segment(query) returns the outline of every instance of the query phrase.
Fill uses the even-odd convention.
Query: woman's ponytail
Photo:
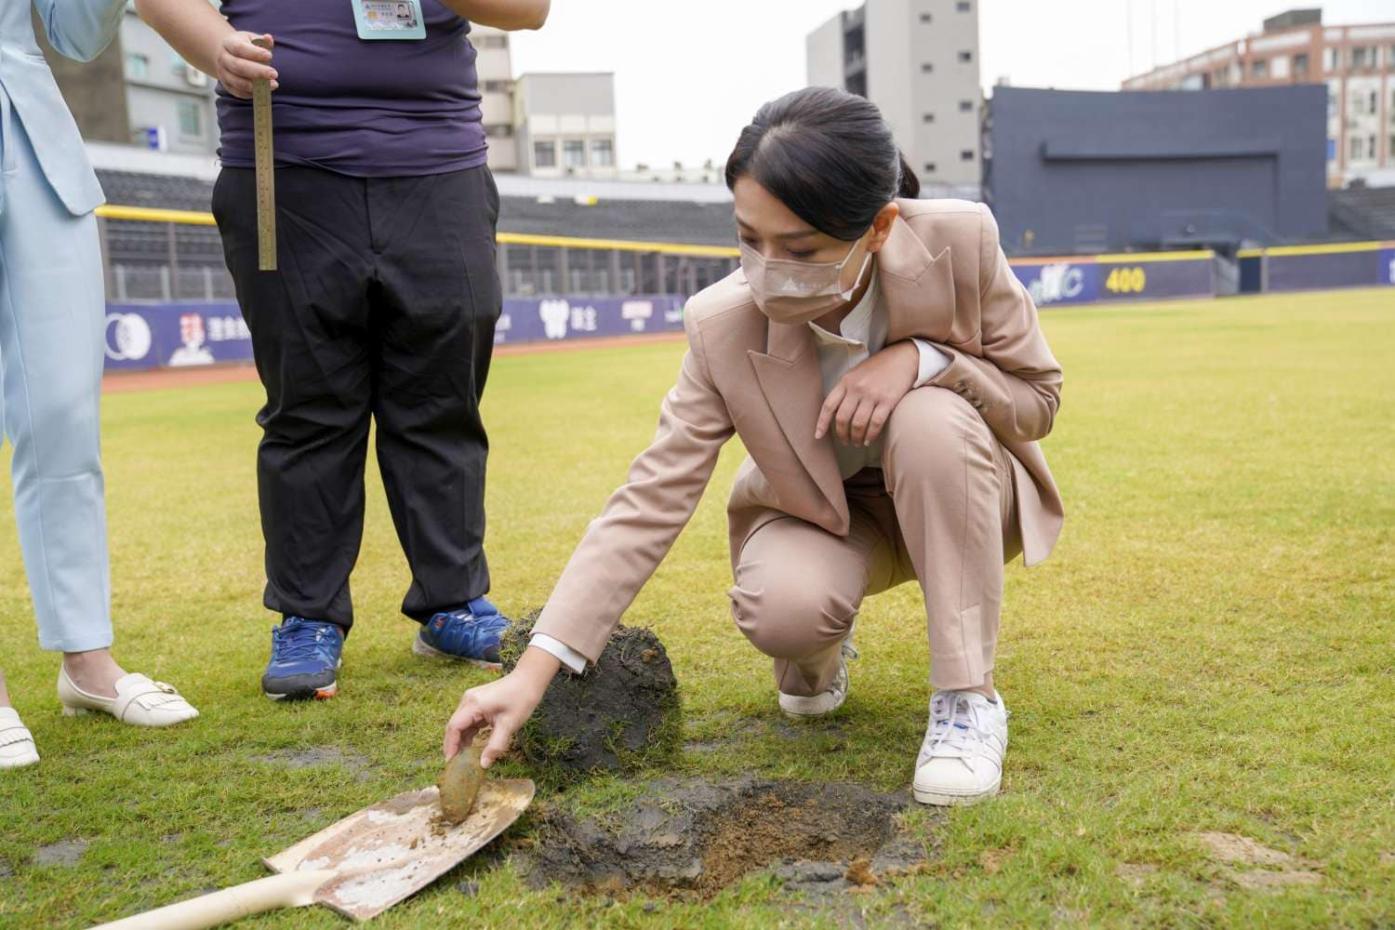
[[[918,198],[921,190],[921,184],[917,174],[911,166],[903,153],[898,153],[900,172],[900,179],[897,197],[911,199]]]

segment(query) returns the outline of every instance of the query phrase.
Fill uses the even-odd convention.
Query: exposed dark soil
[[[681,721],[677,682],[665,649],[651,629],[621,626],[612,636],[598,662],[582,676],[563,670],[554,678],[535,713],[514,741],[526,759],[542,768],[539,776],[563,780],[592,771],[622,771],[664,761],[675,755],[680,742]],[[526,646],[536,613],[514,623],[504,642],[501,655],[505,671],[511,670]]]
[[[874,886],[884,877],[911,870],[926,859],[924,846],[899,832],[898,816],[910,803],[905,793],[883,794],[859,785],[763,781],[748,778],[720,783],[663,780],[647,785],[643,798],[619,813],[598,819],[578,819],[558,809],[548,812],[539,826],[535,842],[520,857],[529,882],[538,888],[554,881],[594,893],[610,895],[642,894],[706,900],[752,872],[769,870],[789,888],[817,894]]]

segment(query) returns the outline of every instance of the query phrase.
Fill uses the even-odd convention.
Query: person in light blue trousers
[[[104,200],[76,127],[35,39],[29,0],[0,0],[0,404],[5,436],[11,443],[16,520],[42,648],[63,653],[57,691],[65,715],[98,710],[132,725],[165,726],[193,718],[198,712],[168,685],[123,670],[113,659],[103,477],[99,453],[99,398],[104,349],[104,292],[94,209]],[[85,61],[97,56],[111,41],[125,12],[125,0],[33,0],[52,46],[62,55]],[[38,762],[33,736],[19,719],[0,674],[0,770]]]

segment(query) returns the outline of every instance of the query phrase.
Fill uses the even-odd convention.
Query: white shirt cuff
[[[580,653],[558,640],[545,634],[535,633],[531,636],[529,643],[534,646],[554,656],[574,674],[581,674],[585,672],[587,665],[587,659]]]
[[[923,387],[950,365],[951,359],[931,343],[923,339],[915,338],[913,340],[919,352],[919,367],[918,374],[914,387]]]

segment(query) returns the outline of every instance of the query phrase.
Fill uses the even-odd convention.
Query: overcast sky
[[[805,36],[837,11],[858,5],[857,0],[553,0],[551,17],[544,31],[514,35],[514,71],[614,71],[616,78],[619,159],[623,165],[667,165],[676,160],[695,166],[710,158],[721,163],[743,125],[762,102],[805,84]],[[1126,76],[1259,30],[1263,18],[1294,6],[1317,5],[1264,0],[980,0],[982,80],[987,89],[1002,76],[1019,86],[1116,90]],[[1323,5],[1325,23],[1395,21],[1395,0],[1331,0]]]

